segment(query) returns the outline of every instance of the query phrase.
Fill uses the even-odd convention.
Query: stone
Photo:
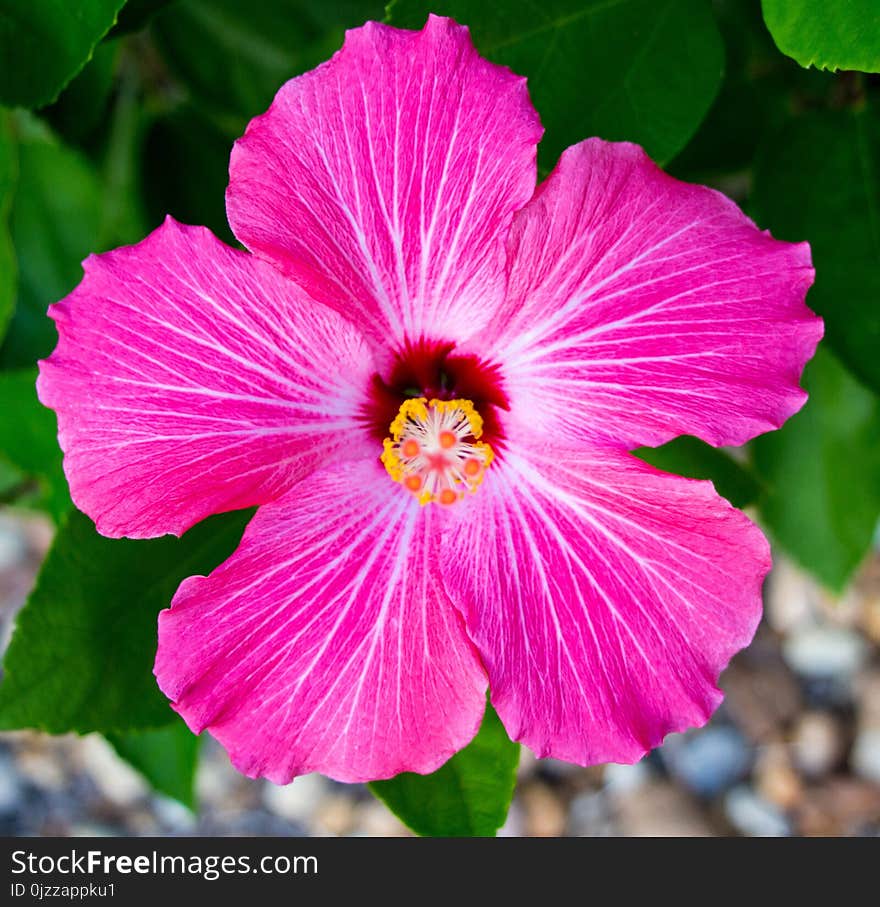
[[[83,738],[80,750],[83,768],[95,784],[101,795],[114,804],[121,806],[131,806],[146,798],[150,791],[149,786],[145,779],[122,759],[107,741],[95,734]]]
[[[703,837],[715,835],[715,830],[703,813],[687,794],[669,782],[656,780],[631,793],[616,800],[616,816],[618,832],[623,836],[672,837]]]
[[[0,572],[12,569],[20,564],[25,558],[27,546],[18,521],[6,515],[0,514]]]
[[[524,837],[524,833],[525,823],[523,811],[518,800],[515,798],[511,804],[505,821],[502,826],[498,829],[497,837]]]
[[[765,617],[770,627],[777,632],[786,635],[813,622],[819,609],[819,588],[803,571],[787,558],[777,557],[768,581],[765,597]]]
[[[176,834],[194,834],[197,824],[196,815],[185,806],[172,798],[157,793],[152,800],[152,804],[156,819],[166,829]]]
[[[566,821],[566,810],[560,799],[549,786],[534,781],[523,786],[519,792],[519,803],[523,812],[525,835],[532,837],[558,837],[565,833]]]
[[[798,769],[808,777],[816,778],[831,772],[842,758],[846,743],[843,729],[837,719],[830,712],[820,711],[810,711],[804,713],[797,722],[792,737],[792,749],[794,762]]]
[[[750,768],[751,754],[745,740],[735,727],[721,725],[681,734],[670,735],[660,749],[660,753],[667,770],[690,790],[703,797],[711,797],[730,787],[746,775]]]
[[[722,687],[726,693],[724,708],[737,727],[752,741],[759,743],[780,739],[781,729],[797,718],[803,706],[803,699],[799,684],[790,670],[775,653],[772,658],[759,665],[753,665],[742,659],[735,661],[722,676]]]
[[[412,832],[383,804],[377,800],[373,799],[359,803],[356,812],[356,818],[354,833],[368,836],[393,837],[411,836]]]
[[[788,747],[783,744],[771,744],[759,751],[754,770],[756,791],[761,798],[784,810],[790,810],[798,804],[802,796],[803,787],[800,779],[793,766]]]
[[[849,764],[855,774],[867,780],[880,785],[880,727],[865,726],[859,729],[850,754]]]
[[[612,814],[611,801],[612,797],[604,791],[586,791],[577,795],[570,804],[567,821],[567,833],[574,836],[585,837],[606,837],[614,835],[616,830]],[[626,795],[632,795],[634,788],[620,792]]]
[[[832,678],[850,678],[863,666],[868,654],[867,642],[856,632],[847,628],[824,625],[801,630],[783,642],[783,655],[786,661],[795,672],[804,677],[821,679]]]
[[[741,784],[726,795],[724,802],[725,813],[732,826],[743,835],[753,837],[778,837],[787,836],[792,833],[791,824],[783,811],[773,804],[762,798],[749,787]]]
[[[806,789],[803,801],[796,813],[799,834],[812,836],[848,836],[864,834],[867,829],[876,828],[880,822],[880,785],[857,778],[841,776],[826,779],[821,783]]]
[[[326,782],[321,775],[314,773],[298,777],[289,785],[276,785],[269,782],[264,783],[262,798],[265,807],[275,814],[289,821],[305,823],[314,815],[326,791]]]
[[[314,815],[314,825],[319,832],[335,836],[343,836],[350,833],[355,824],[355,803],[351,798],[342,794],[332,793],[325,797],[318,805]]]
[[[22,785],[17,773],[13,758],[8,753],[0,753],[0,816],[13,815],[21,808],[23,795]]]
[[[604,779],[604,787],[612,797],[619,795],[624,795],[636,791],[651,780],[654,774],[650,767],[647,759],[643,759],[636,763],[630,764],[623,764],[611,763],[605,766]]]

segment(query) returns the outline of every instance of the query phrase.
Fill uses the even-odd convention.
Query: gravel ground
[[[726,700],[706,728],[672,737],[638,765],[582,769],[552,760],[537,760],[523,749],[517,793],[502,834],[512,836],[682,835],[693,836],[880,835],[880,551],[864,565],[848,594],[835,600],[779,554],[766,590],[765,617],[754,643],[734,660],[722,678]],[[197,780],[199,815],[153,793],[98,735],[51,737],[29,732],[0,733],[0,835],[405,835],[408,831],[361,785],[341,785],[317,775],[304,776],[285,788],[245,778],[232,769],[222,749],[207,739]],[[24,601],[51,537],[51,527],[40,517],[0,512],[0,642],[7,643],[16,611]]]

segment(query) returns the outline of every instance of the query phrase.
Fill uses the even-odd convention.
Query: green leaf
[[[668,161],[689,141],[709,109],[719,87],[723,68],[723,45],[708,2],[704,0],[545,0],[539,3],[523,0],[397,0],[389,7],[392,24],[412,28],[421,28],[429,12],[448,15],[469,26],[479,52],[529,78],[529,91],[547,131],[539,153],[544,167],[552,167],[563,148],[591,136],[638,142],[660,163]]]
[[[223,132],[190,105],[180,110],[154,121],[146,137],[142,178],[142,194],[146,204],[148,217],[153,223],[161,223],[166,214],[171,214],[179,221],[207,226],[224,241],[235,245],[235,239],[228,226],[225,205],[225,192],[229,179],[228,165],[232,142]]]
[[[116,23],[111,30],[108,37],[113,38],[120,35],[141,30],[148,24],[153,17],[166,7],[178,0],[128,0],[119,13]]]
[[[807,303],[825,319],[827,342],[854,373],[876,390],[880,391],[880,234],[880,117],[872,108],[854,112],[813,113],[792,121],[765,143],[756,165],[753,210],[759,224],[781,239],[810,241],[817,278]]]
[[[176,718],[155,682],[152,671],[156,648],[158,611],[167,607],[180,582],[189,575],[208,573],[235,549],[250,513],[242,512],[214,517],[198,525],[179,539],[170,537],[147,541],[113,540],[98,535],[89,519],[74,510],[58,533],[28,601],[17,617],[15,630],[4,663],[4,678],[0,688],[0,729],[34,728],[53,733],[99,731],[105,733],[166,726]]]
[[[26,476],[18,469],[1,457],[0,458],[0,504],[16,503],[28,481]]]
[[[55,130],[68,141],[79,143],[98,126],[108,106],[113,86],[120,48],[119,42],[112,41],[100,44],[89,62],[64,90],[54,104],[40,112],[45,117]]]
[[[814,70],[804,70],[793,61],[779,53],[765,26],[757,0],[715,0],[713,6],[724,41],[726,62],[724,79],[718,96],[694,137],[667,168],[674,176],[696,182],[712,181],[723,190],[729,187],[718,183],[717,176],[750,168],[760,143],[767,134],[787,120],[793,107],[823,106],[835,89],[835,76]]]
[[[880,515],[880,399],[849,374],[830,352],[821,348],[806,369],[803,383],[811,396],[804,409],[777,431],[761,436],[752,442],[754,464],[763,481],[766,491],[759,504],[763,520],[776,541],[804,566],[833,590],[841,590],[869,549]]]
[[[13,313],[17,284],[17,269],[14,248],[9,227],[9,221],[18,174],[17,151],[12,134],[9,115],[0,109],[0,344],[5,335]]]
[[[37,369],[27,369],[19,372],[0,372],[0,457],[20,471],[24,477],[39,484],[40,494],[28,502],[32,505],[45,508],[52,516],[59,523],[72,507],[65,477],[62,470],[62,455],[57,443],[57,423],[54,413],[40,404],[36,394]]]
[[[106,737],[119,755],[142,775],[155,790],[176,800],[189,808],[194,809],[194,785],[199,752],[200,738],[193,734],[179,718],[167,727],[145,731],[134,731],[123,734],[111,734]]]
[[[82,68],[91,57],[94,48],[115,22],[125,0],[0,0],[0,103],[10,106],[40,107],[54,100],[62,89]]]
[[[757,480],[746,467],[737,462],[725,453],[695,438],[682,436],[658,448],[642,448],[635,452],[641,459],[661,470],[690,478],[712,480],[719,494],[726,498],[736,507],[744,507],[754,502],[759,494],[760,487]]]
[[[875,0],[762,0],[763,13],[767,26],[780,50],[797,61],[803,67],[815,66],[821,69],[880,72],[880,4]]]
[[[398,817],[418,834],[428,836],[494,836],[505,819],[514,790],[516,769],[519,757],[519,745],[510,741],[502,724],[492,707],[488,704],[481,728],[473,741],[431,775],[403,773],[389,780],[373,782],[368,786]]]
[[[380,0],[364,0],[358,3],[329,0],[262,0],[258,3],[243,3],[238,0],[180,0],[154,19],[153,30],[158,46],[169,66],[190,91],[193,99],[205,111],[222,119],[227,133],[241,134],[248,119],[266,110],[278,89],[289,78],[315,66],[331,55],[341,45],[343,27],[361,24],[365,19],[382,19],[384,7]]]
[[[97,173],[84,156],[61,145],[45,133],[33,134],[33,123],[24,125],[32,132],[24,136],[19,146],[19,179],[11,219],[11,230],[19,268],[18,295],[10,329],[0,350],[0,368],[24,368],[50,353],[56,341],[55,325],[45,316],[48,306],[68,293],[82,278],[81,262],[90,252],[97,251],[103,213],[101,186]]]

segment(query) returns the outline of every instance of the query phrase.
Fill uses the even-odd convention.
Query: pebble
[[[152,806],[158,820],[166,830],[179,834],[191,834],[195,831],[197,824],[197,818],[195,814],[182,804],[166,796],[157,795],[152,798]]]
[[[0,514],[0,572],[12,569],[25,559],[27,548],[22,534],[18,531],[16,522]]]
[[[22,785],[15,770],[15,766],[11,757],[3,752],[0,756],[0,815],[14,814],[19,804],[22,796]]]
[[[754,837],[778,837],[787,836],[792,833],[791,824],[783,812],[775,805],[760,797],[749,787],[742,785],[733,789],[726,795],[724,803],[726,816],[733,826],[743,835]]]
[[[880,728],[880,670],[865,671],[856,681],[856,692],[858,703],[858,714],[860,724],[869,725]]]
[[[35,746],[25,746],[17,752],[16,761],[19,773],[26,779],[41,789],[48,791],[58,791],[65,785],[66,779],[65,765],[70,756],[59,747],[51,745],[43,748]],[[32,739],[37,743],[37,734]],[[54,739],[52,743],[59,743]]]
[[[868,727],[861,728],[858,732],[850,755],[849,764],[853,771],[862,778],[880,785],[880,727]]]
[[[563,802],[548,786],[539,782],[533,781],[522,786],[519,797],[524,816],[525,835],[532,837],[556,837],[564,834],[566,823],[566,813]]]
[[[632,764],[620,764],[612,763],[605,766],[604,779],[605,788],[611,796],[624,795],[636,791],[651,780],[653,773],[646,758]]]
[[[784,810],[790,810],[800,802],[803,790],[801,779],[793,767],[788,747],[783,743],[769,745],[760,751],[755,766],[755,789],[760,797]]]
[[[661,750],[661,756],[669,772],[695,793],[703,797],[711,797],[730,787],[746,775],[750,767],[751,755],[743,736],[733,726],[710,727],[683,735],[670,735]]]
[[[880,644],[880,595],[876,595],[865,600],[862,609],[862,625],[868,638],[876,644]]]
[[[518,799],[514,799],[510,806],[507,816],[503,824],[499,829],[497,833],[497,837],[522,837],[525,833],[525,826],[524,815]]]
[[[726,695],[724,707],[734,722],[751,741],[761,743],[780,738],[782,729],[799,715],[803,706],[803,698],[799,684],[791,671],[775,653],[771,659],[758,665],[751,664],[744,658],[737,659],[724,674],[722,680]]]
[[[804,677],[819,679],[850,679],[864,664],[868,654],[868,648],[864,639],[854,631],[846,628],[823,625],[800,630],[784,641],[782,649],[785,660],[794,671]]]
[[[324,797],[314,813],[314,821],[319,830],[333,836],[342,836],[348,834],[353,829],[355,822],[355,812],[354,803],[350,798],[340,794],[331,794]]]
[[[821,711],[809,711],[802,714],[795,727],[792,739],[792,749],[794,762],[798,769],[809,777],[819,777],[831,771],[842,758],[846,743],[840,722],[830,713]]]
[[[656,780],[615,802],[618,833],[623,836],[656,837],[696,837],[715,836],[717,832],[697,805],[681,790],[669,782]]]
[[[237,782],[237,774],[225,758],[219,757],[209,738],[205,740],[202,756],[198,764],[195,781],[196,797],[198,802],[221,802]]]
[[[880,785],[857,778],[843,776],[837,777],[832,776],[806,790],[803,802],[797,812],[800,833],[804,835],[833,836],[862,834],[873,827],[876,831],[880,823]]]
[[[776,632],[787,635],[800,628],[811,625],[819,608],[817,587],[787,558],[781,557],[776,559],[765,597],[765,613],[767,622]]]
[[[308,774],[297,778],[289,785],[276,785],[269,782],[264,783],[262,798],[264,805],[273,813],[290,821],[305,822],[315,813],[326,793],[326,781],[320,774]]]
[[[84,738],[80,753],[84,769],[93,780],[100,793],[109,801],[120,806],[131,806],[149,795],[150,789],[143,777],[127,764],[102,737],[94,734]]]
[[[604,837],[613,836],[616,830],[611,811],[609,794],[601,791],[589,791],[578,794],[569,805],[566,833],[570,835],[582,837]],[[634,789],[621,792],[630,795]]]
[[[411,836],[411,832],[378,800],[372,799],[359,803],[356,812],[356,821],[354,833],[368,836],[391,837]]]

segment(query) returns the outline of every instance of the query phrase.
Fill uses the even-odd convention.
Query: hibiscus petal
[[[485,703],[486,678],[477,653],[468,640],[460,616],[443,591],[435,572],[437,507],[421,507],[390,480],[375,460],[319,471],[279,501],[258,510],[235,554],[208,577],[191,577],[182,584],[169,609],[160,615],[156,675],[162,689],[195,733],[207,728],[228,750],[235,766],[244,773],[286,783],[297,775],[315,770],[346,782],[387,778],[402,771],[431,772],[471,740],[478,728]]]
[[[496,337],[483,339],[503,363],[513,408],[528,412],[532,425],[552,433],[561,443],[599,437],[634,446],[661,444],[680,434],[692,434],[716,445],[737,444],[780,425],[803,405],[807,395],[798,387],[801,372],[822,334],[822,323],[803,303],[813,277],[808,244],[781,243],[758,229],[729,199],[714,190],[683,183],[663,173],[638,146],[592,139],[566,150],[552,174],[514,221],[510,243],[512,267],[507,311],[495,319]]]
[[[536,144],[543,130],[527,94],[525,79],[478,56],[465,27],[432,15],[421,32],[400,30],[372,22],[347,33],[344,46],[330,61],[282,86],[268,112],[252,121],[232,152],[227,209],[232,228],[243,243],[279,266],[319,300],[343,312],[383,349],[406,338],[456,339],[469,336],[489,319],[504,295],[504,241],[513,214],[534,192]]]
[[[770,567],[769,547],[758,529],[716,494],[711,484],[663,474],[622,451],[545,451],[525,459],[512,450],[493,468],[443,542],[443,574],[448,594],[462,609],[467,627],[488,671],[493,703],[512,738],[527,744],[540,757],[551,756],[585,765],[609,761],[634,762],[668,733],[703,724],[722,699],[715,681],[733,654],[750,643],[761,613],[761,581]]]
[[[65,469],[74,503],[96,521],[99,532],[109,536],[147,537],[182,532],[206,515],[274,500],[323,458],[365,455],[367,440],[357,421],[357,408],[372,371],[370,351],[355,329],[327,307],[317,306],[269,265],[221,243],[205,228],[184,226],[170,219],[140,243],[86,259],[84,281],[67,297],[48,310],[59,330],[59,343],[50,358],[40,363],[38,390],[41,402],[57,411]]]

